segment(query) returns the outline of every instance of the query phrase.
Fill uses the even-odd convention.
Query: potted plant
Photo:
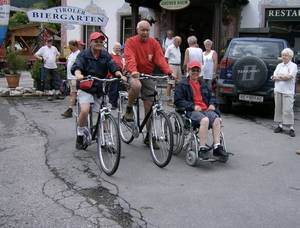
[[[14,88],[19,86],[19,82],[22,70],[26,70],[27,66],[27,60],[21,57],[18,53],[14,51],[11,51],[6,54],[6,56],[7,68],[4,69],[6,80],[7,78],[8,87],[10,88]]]

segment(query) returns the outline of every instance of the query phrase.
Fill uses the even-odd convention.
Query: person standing
[[[203,55],[202,57],[203,52],[201,48],[200,49],[197,43],[197,39],[195,36],[191,36],[187,38],[187,43],[188,41],[189,48],[186,49],[184,58],[184,62],[183,66],[185,74],[188,75],[187,68],[188,64],[192,61],[198,61],[202,66],[203,64]]]
[[[290,48],[286,48],[281,52],[282,58],[282,62],[278,64],[271,79],[275,80],[274,96],[275,102],[275,108],[274,121],[278,123],[278,127],[274,131],[275,133],[279,133],[283,131],[283,125],[289,125],[290,129],[289,134],[291,137],[295,137],[294,124],[294,116],[293,107],[295,91],[295,82],[298,69],[296,64],[291,61],[293,57],[294,53]]]
[[[213,42],[209,39],[206,39],[203,43],[205,47],[206,50],[203,53],[203,66],[202,70],[203,80],[210,86],[212,86],[212,80],[216,79],[217,61],[217,53],[213,50],[211,49],[212,47]]]
[[[164,54],[165,52],[166,51],[168,47],[172,45],[175,37],[173,37],[173,31],[171,30],[167,30],[167,36],[164,40],[162,46]]]
[[[137,35],[130,38],[126,40],[124,54],[125,52],[125,56],[126,70],[132,75],[129,79],[130,89],[128,96],[128,104],[125,115],[124,114],[124,119],[130,122],[134,121],[133,116],[133,111],[132,107],[134,102],[139,95],[140,91],[143,97],[144,109],[145,115],[149,110],[153,104],[154,98],[149,96],[154,94],[155,88],[154,82],[152,79],[138,80],[135,78],[139,78],[141,73],[152,74],[155,64],[157,64],[163,72],[165,74],[172,73],[172,71],[168,65],[165,59],[161,48],[159,43],[153,38],[149,37],[150,31],[150,26],[149,22],[142,20],[137,25]],[[144,141],[144,144],[149,145],[148,136],[147,134]],[[157,146],[155,142],[154,148],[158,149],[158,144]],[[175,78],[177,77],[173,74],[172,74]],[[146,126],[148,129],[148,122]]]
[[[74,64],[71,69],[71,73],[75,75],[77,80],[80,81],[86,76],[91,75],[100,78],[104,78],[107,74],[109,70],[113,75],[117,75],[122,76],[121,69],[118,65],[116,65],[109,53],[103,49],[105,37],[104,35],[98,32],[95,32],[90,35],[90,47],[82,51],[78,54]],[[78,122],[76,144],[76,148],[80,150],[84,149],[83,140],[84,132],[91,103],[94,103],[94,111],[99,111],[101,104],[102,88],[102,84],[94,82],[93,87],[89,90],[84,90],[78,89],[77,95],[80,106],[81,111],[79,115]]]
[[[52,75],[52,77],[54,84],[55,92],[55,96],[57,99],[61,99],[60,90],[61,80],[57,67],[56,62],[59,58],[60,54],[55,46],[51,45],[53,44],[53,38],[51,37],[46,40],[46,45],[40,48],[34,55],[34,56],[42,61],[44,68],[44,74],[45,90],[45,94],[48,95],[48,100],[51,101],[53,100],[52,93],[50,85],[50,78]]]
[[[120,86],[120,81],[118,80],[111,83],[109,93],[109,101],[112,106],[112,108],[110,109],[114,110],[116,109],[118,105],[118,101]],[[113,52],[109,54],[112,56],[112,57],[114,61],[122,70],[123,72],[125,64],[122,57],[120,53],[121,49],[121,44],[117,42],[116,42],[113,47]],[[111,73],[108,73],[107,77],[112,77]]]
[[[71,72],[71,68],[73,65],[76,59],[76,58],[80,51],[78,48],[78,42],[75,40],[71,40],[67,43],[69,44],[69,48],[71,51],[70,55],[67,58],[67,80],[70,86],[70,100],[69,107],[65,112],[60,115],[69,118],[67,117],[72,117],[73,109],[75,103],[77,91],[76,84],[76,78]]]
[[[181,41],[182,41],[180,36],[175,36],[174,40],[172,45],[169,46],[165,53],[165,57],[168,63],[170,68],[177,77],[177,81],[169,79],[168,78],[167,91],[167,104],[168,106],[172,106],[174,105],[172,101],[171,94],[171,90],[173,85],[174,87],[182,80],[181,65],[181,56],[180,47]]]
[[[81,51],[85,49],[85,45],[86,45],[83,41],[79,40],[78,41],[78,47],[79,51]]]

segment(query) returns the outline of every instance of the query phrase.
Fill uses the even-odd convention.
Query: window
[[[126,40],[132,36],[131,34],[132,26],[132,20],[131,16],[122,16],[121,19],[121,36],[120,43],[123,44],[124,44]]]

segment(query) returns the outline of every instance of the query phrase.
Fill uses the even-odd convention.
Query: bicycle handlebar
[[[170,78],[171,80],[175,80],[175,79],[170,72],[169,74],[168,72],[168,75],[160,76],[155,76],[147,74],[141,73],[140,76],[142,78],[150,78],[154,80],[161,79],[165,79]]]
[[[84,77],[82,81],[89,81],[93,79],[98,81],[107,82],[112,82],[117,80],[121,80],[121,77],[111,78],[102,78],[104,79],[96,77],[89,75],[85,77]]]

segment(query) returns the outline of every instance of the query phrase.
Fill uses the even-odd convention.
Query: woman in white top
[[[283,62],[279,63],[276,68],[271,79],[275,80],[274,96],[275,104],[274,121],[278,123],[278,127],[274,130],[275,134],[283,131],[283,125],[290,125],[290,129],[289,134],[291,137],[295,137],[294,124],[294,115],[293,108],[295,89],[295,83],[298,69],[296,64],[291,61],[293,57],[294,53],[290,48],[285,48],[281,53]]]
[[[211,40],[207,39],[206,39],[203,44],[204,44],[206,50],[207,51],[203,52],[203,66],[201,76],[203,76],[204,81],[210,86],[212,85],[212,80],[215,79],[216,79],[217,61],[217,53],[213,50],[211,49],[212,47],[213,42]]]
[[[195,36],[191,36],[187,38],[187,43],[188,41],[189,48],[186,49],[184,58],[184,62],[183,66],[185,74],[188,75],[187,71],[187,67],[190,62],[195,60],[199,62],[201,66],[202,64],[203,66],[202,56],[203,52],[201,48],[200,49],[197,43],[197,39]]]

